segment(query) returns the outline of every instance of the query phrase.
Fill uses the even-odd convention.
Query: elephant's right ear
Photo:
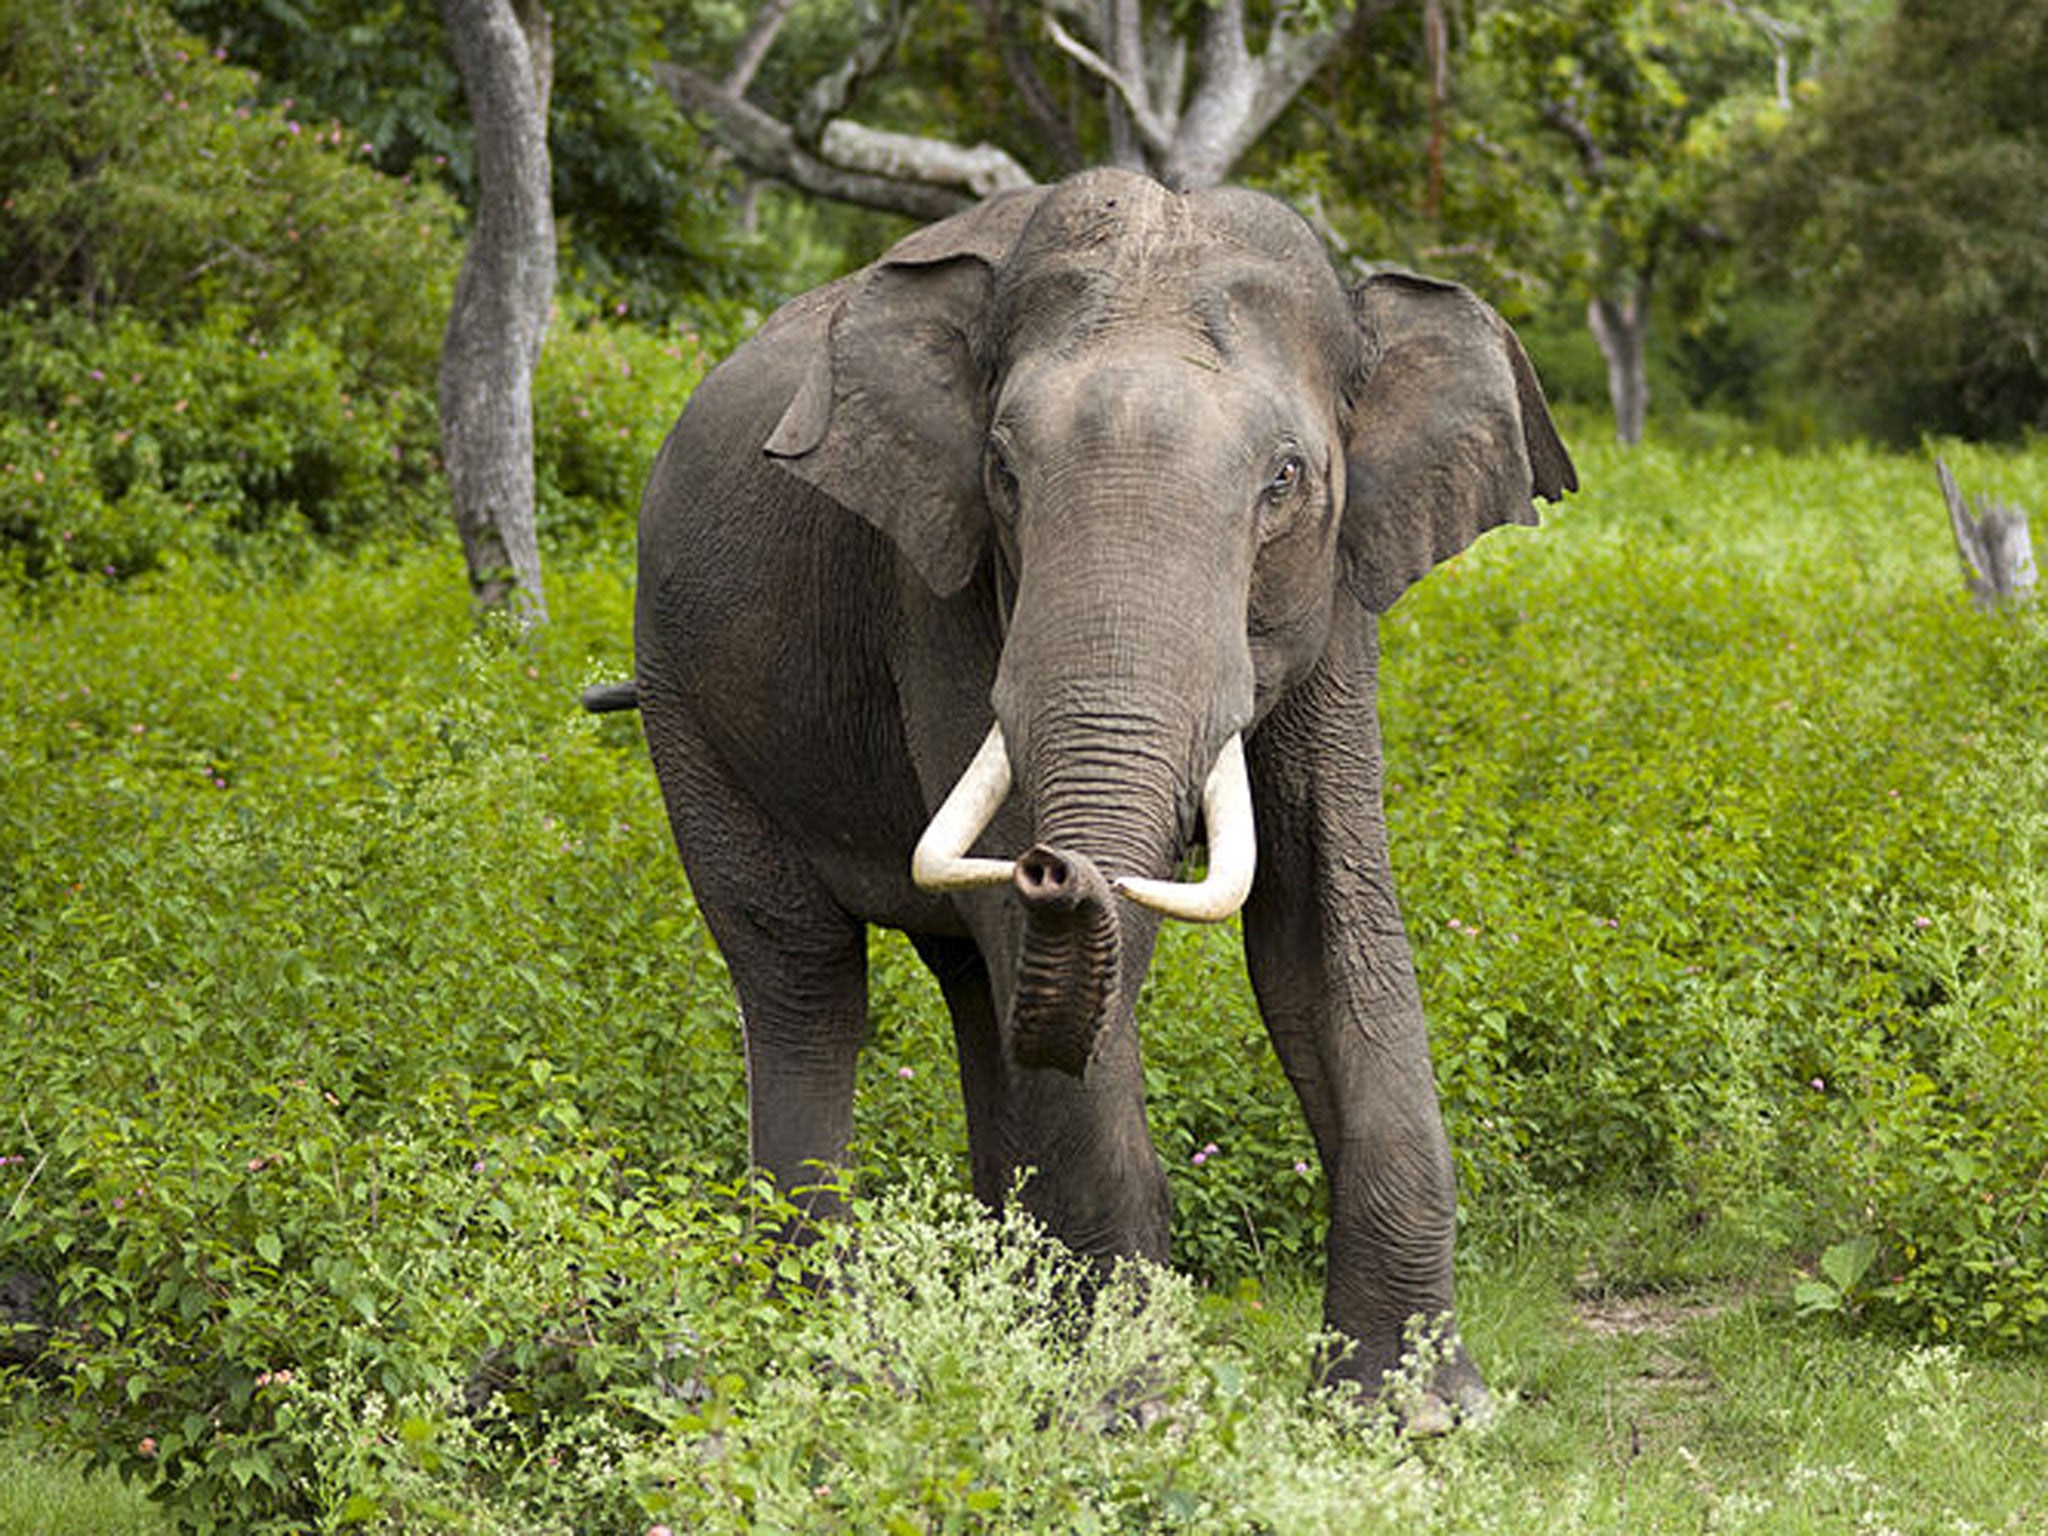
[[[890,536],[934,590],[944,596],[964,586],[982,559],[989,534],[981,465],[990,407],[983,335],[993,270],[1006,257],[1037,204],[1041,188],[1003,194],[909,236],[868,269],[850,279],[830,321],[828,346],[814,360],[764,450],[798,476]]]

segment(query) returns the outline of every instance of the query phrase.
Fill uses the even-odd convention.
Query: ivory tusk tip
[[[1249,895],[1250,879],[1212,888],[1205,884],[1191,886],[1183,883],[1132,876],[1114,879],[1110,884],[1117,895],[1138,905],[1178,920],[1211,923],[1224,921],[1238,912]]]

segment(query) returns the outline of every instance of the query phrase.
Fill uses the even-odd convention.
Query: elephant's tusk
[[[1209,861],[1207,873],[1200,882],[1181,882],[1128,876],[1112,881],[1112,889],[1125,898],[1169,917],[1190,921],[1215,923],[1238,912],[1250,892],[1256,865],[1256,837],[1247,768],[1240,734],[1231,737],[1220,753],[1203,790]]]
[[[987,738],[930,822],[913,853],[911,872],[914,883],[925,892],[945,892],[1009,884],[1014,876],[1015,862],[1008,860],[969,857],[966,852],[992,820],[1011,790],[1011,770],[999,723],[992,726]]]

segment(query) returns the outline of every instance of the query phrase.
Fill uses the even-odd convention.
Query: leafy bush
[[[636,508],[655,454],[710,361],[697,333],[677,328],[657,333],[626,324],[558,316],[537,369],[534,394],[537,516],[545,536],[556,543],[591,548],[601,539],[610,554],[630,544],[629,512]]]
[[[15,579],[39,580],[58,570],[127,578],[177,558],[263,555],[290,564],[311,538],[345,547],[371,537],[416,537],[440,517],[433,401],[417,389],[366,384],[335,344],[308,330],[265,339],[225,309],[172,335],[130,315],[94,326],[67,315],[0,314],[0,541]]]
[[[159,5],[121,0],[27,0],[0,30],[0,157],[10,172],[0,236],[0,302],[95,314],[130,308],[163,325],[189,324],[227,307],[252,331],[283,336],[311,328],[344,350],[361,380],[387,387],[430,377],[459,255],[452,203],[431,188],[379,175],[366,164],[361,144],[337,122],[300,121],[289,105],[257,106],[253,76],[228,66],[174,26]]]
[[[758,1285],[767,1256],[745,1238],[743,1071],[732,998],[674,861],[635,722],[577,716],[572,698],[591,672],[624,670],[628,577],[558,555],[553,623],[531,639],[474,633],[447,538],[414,551],[307,556],[298,580],[242,588],[200,564],[135,584],[73,582],[0,614],[0,1078],[15,1088],[0,1158],[0,1270],[47,1284],[45,1369],[69,1384],[77,1439],[161,1489],[195,1520],[306,1522],[374,1507],[390,1524],[618,1525],[694,1488],[719,1520],[836,1482],[762,1427],[812,1415],[814,1382],[768,1368],[853,1325],[835,1312],[792,1323]],[[1982,617],[1962,600],[1926,467],[1864,454],[1691,456],[1585,451],[1588,490],[1538,535],[1492,540],[1407,598],[1383,623],[1390,819],[1465,1197],[1469,1261],[1564,1230],[1570,1204],[1617,1190],[1658,1200],[1784,1266],[1867,1242],[1867,1265],[1826,1264],[1844,1314],[1970,1340],[2026,1342],[2048,1293],[2038,1156],[2047,1128],[2040,819],[2048,686],[2041,616]],[[1174,1191],[1179,1262],[1205,1280],[1282,1276],[1320,1249],[1322,1187],[1298,1114],[1250,1006],[1232,933],[1163,934],[1144,1004],[1149,1104]],[[879,937],[856,1123],[865,1186],[907,1189],[931,1155],[965,1165],[949,1032],[933,986],[900,939]],[[1168,1392],[1205,1438],[1076,1443],[1069,1480],[1100,1518],[1200,1524],[1211,1473],[1254,1479],[1229,1426],[1277,1410],[1215,1369]],[[864,1411],[897,1426],[845,1475],[905,1518],[1084,1520],[1081,1504],[980,1507],[987,1484],[899,1482],[909,1412],[867,1375]],[[654,435],[669,403],[626,416],[633,381],[692,363],[591,337],[591,372],[564,366],[559,400],[589,389],[595,422]],[[2040,505],[2047,471],[2033,459],[1953,451],[1964,481]],[[699,1396],[662,1397],[685,1328],[722,1347]],[[675,1437],[712,1434],[752,1456],[701,1477]],[[482,1365],[511,1360],[517,1379],[484,1410],[453,1406]],[[1002,1367],[951,1357],[932,1391]],[[591,507],[627,469],[593,456]],[[523,1514],[477,1494],[496,1479]],[[734,1291],[710,1278],[738,1250]]]

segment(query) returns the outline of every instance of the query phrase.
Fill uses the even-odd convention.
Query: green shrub
[[[158,325],[190,325],[225,307],[257,334],[280,337],[311,329],[345,350],[359,379],[386,388],[430,378],[459,255],[453,205],[434,189],[378,175],[366,162],[361,143],[337,122],[300,121],[289,104],[257,105],[253,76],[224,64],[147,0],[25,0],[0,27],[0,158],[9,168],[4,220],[0,220],[0,303],[99,315],[132,309]]]
[[[0,314],[0,533],[15,578],[35,581],[60,571],[128,578],[173,560],[202,556],[300,558],[309,539],[344,547],[372,538],[416,538],[442,515],[433,458],[436,430],[431,398],[412,388],[366,385],[338,346],[307,330],[265,339],[227,310],[171,335],[131,315],[95,325],[63,313],[42,319],[25,311]]]
[[[610,556],[631,546],[631,521],[656,453],[710,361],[697,334],[677,327],[657,334],[626,323],[605,323],[588,316],[559,316],[542,353],[534,390],[537,517],[544,536],[558,546],[604,549]]]

